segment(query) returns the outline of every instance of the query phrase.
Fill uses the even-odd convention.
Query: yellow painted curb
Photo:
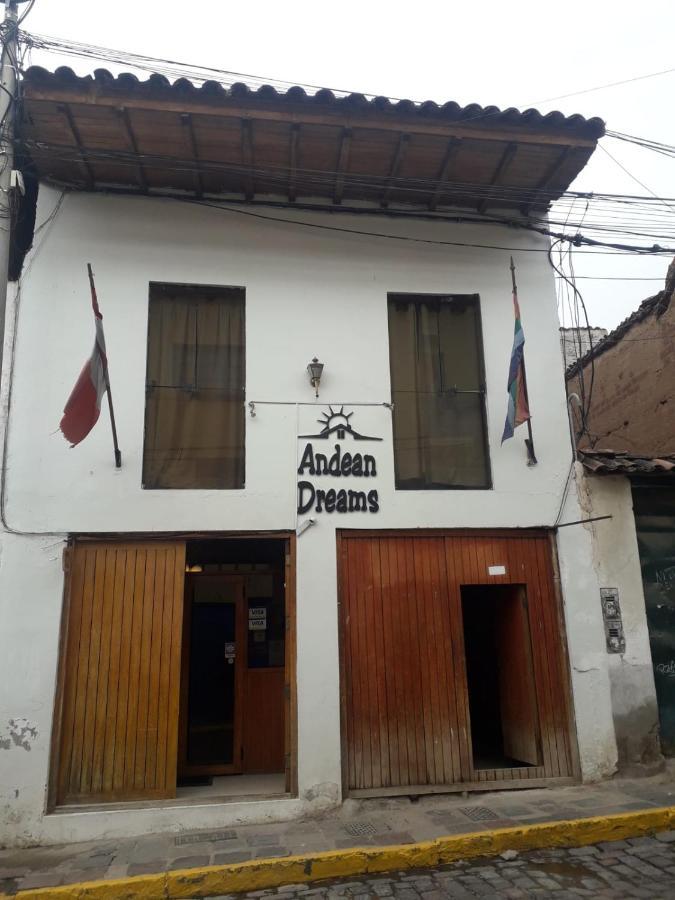
[[[20,900],[166,900],[172,898],[208,897],[342,877],[443,865],[456,861],[497,855],[507,849],[522,851],[551,847],[580,846],[669,830],[675,827],[675,806],[596,817],[543,823],[449,836],[419,843],[382,847],[361,847],[288,857],[262,859],[236,864],[170,871],[151,875],[96,881],[22,891],[15,895]],[[3,893],[0,898],[10,898]]]

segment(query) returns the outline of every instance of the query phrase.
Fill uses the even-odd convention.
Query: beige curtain
[[[396,483],[398,488],[489,487],[490,479],[486,444],[479,307],[477,297],[419,297],[408,295],[389,295],[389,327],[392,392],[394,404],[394,440]]]
[[[244,350],[244,290],[240,289],[163,285],[152,285],[149,309],[148,347],[143,485],[147,488],[194,488],[213,489],[242,488],[244,484],[244,401],[245,373]]]

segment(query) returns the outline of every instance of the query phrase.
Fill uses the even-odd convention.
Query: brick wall
[[[593,360],[594,374],[590,410],[587,422],[589,434],[583,434],[579,446],[607,449],[651,456],[675,453],[675,298],[672,290],[664,291],[657,301],[645,301],[646,315],[632,324],[618,337],[616,343]],[[583,382],[587,395],[591,386],[592,365],[587,361],[583,369]],[[580,394],[580,374],[568,377],[568,391]],[[672,263],[668,275],[675,271]]]

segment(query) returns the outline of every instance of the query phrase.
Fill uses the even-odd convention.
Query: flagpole
[[[119,448],[110,383],[106,356],[102,352],[97,340],[97,348],[102,363],[110,417],[113,441],[115,464],[116,468],[121,468],[121,452]],[[92,296],[97,306],[96,292],[92,268],[89,262],[87,266]]]
[[[536,465],[537,461],[534,449],[533,435],[529,410],[529,396],[527,386],[525,360],[523,355],[521,364],[522,368],[523,384],[524,392],[528,407],[528,416],[527,420],[528,436],[525,441],[528,459],[528,465]],[[514,296],[517,298],[517,288],[515,276],[515,265],[512,255],[510,258],[510,266],[512,281],[512,288]]]

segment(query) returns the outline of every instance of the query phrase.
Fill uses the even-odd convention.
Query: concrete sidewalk
[[[634,780],[618,779],[594,785],[460,795],[427,795],[414,800],[400,798],[383,800],[347,801],[341,809],[317,818],[287,823],[240,827],[204,832],[181,832],[128,839],[0,851],[0,892],[8,894],[61,885],[73,885],[72,896],[76,895],[75,883],[103,881],[112,889],[114,879],[154,875],[181,870],[194,870],[195,876],[206,867],[231,865],[289,857],[316,857],[333,851],[410,846],[408,855],[412,857],[413,846],[443,838],[467,836],[467,859],[472,854],[469,845],[482,848],[473,855],[490,855],[489,842],[476,839],[500,830],[567,821],[558,841],[550,828],[546,828],[548,845],[574,843],[569,821],[601,817],[607,822],[608,840],[613,815],[635,813],[635,819],[623,819],[623,832],[635,821],[636,833],[650,831],[649,816],[639,818],[639,812],[675,806],[675,784],[672,773],[666,772],[654,777]],[[386,868],[386,855],[377,854],[379,872]],[[594,823],[594,841],[604,837]],[[527,843],[519,832],[517,846],[522,849]],[[505,832],[497,852],[509,843]],[[392,869],[400,863],[392,854]],[[322,877],[332,877],[324,865]],[[176,808],[176,819],[180,821],[180,808]],[[259,871],[246,865],[244,871]],[[340,860],[340,855],[332,854],[331,859]],[[452,843],[461,850],[461,841]]]

